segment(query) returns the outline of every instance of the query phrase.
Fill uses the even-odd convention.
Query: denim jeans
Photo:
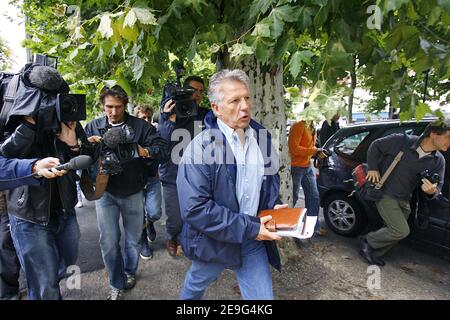
[[[162,199],[161,184],[158,178],[154,177],[150,177],[148,181],[144,191],[145,191],[145,200],[146,216],[148,221],[154,222],[159,220],[162,215],[162,211],[161,207]]]
[[[305,204],[307,211],[308,216],[318,216],[320,207],[320,200],[316,180],[314,169],[311,165],[309,168],[299,167],[291,167],[291,171],[293,186],[293,195],[294,207],[297,202],[300,186],[301,185],[304,191],[305,199]],[[314,229],[318,230],[319,226],[319,218]]]
[[[166,240],[177,240],[182,228],[182,222],[180,210],[177,190],[176,185],[163,185],[163,194],[167,218],[166,225]]]
[[[0,300],[11,298],[19,294],[19,279],[20,265],[13,242],[10,231],[8,214],[2,212],[0,215]]]
[[[243,299],[248,300],[273,300],[272,278],[269,263],[265,246],[263,242],[254,240],[250,240],[242,243],[242,266],[234,271],[236,276]],[[202,298],[205,291],[211,283],[215,281],[225,268],[224,264],[213,263],[209,263],[193,260],[191,266],[186,275],[183,287],[180,295],[180,299],[187,300],[198,300]]]
[[[117,289],[124,289],[126,281],[126,274],[135,274],[137,270],[138,266],[140,246],[139,244],[142,232],[142,223],[144,216],[144,205],[143,192],[139,192],[124,198],[115,197],[106,191],[101,198],[95,202],[96,208],[98,225],[100,233],[100,244],[103,260],[109,276],[110,285]],[[121,233],[119,222],[120,215],[122,217],[125,239],[124,257],[122,256],[120,243]]]
[[[67,267],[75,264],[77,260],[79,247],[80,231],[74,210],[64,213],[60,210],[56,210],[51,213],[50,222],[46,226],[25,221],[10,214],[9,216],[13,241],[15,246],[20,263],[25,273],[28,289],[28,296],[30,300],[56,300],[61,298],[59,286],[59,282],[65,275]]]

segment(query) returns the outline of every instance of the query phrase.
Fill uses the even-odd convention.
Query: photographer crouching
[[[21,265],[27,280],[29,300],[49,300],[61,299],[59,282],[65,275],[67,267],[75,264],[78,256],[78,248],[80,232],[74,208],[77,201],[76,192],[76,182],[78,178],[72,167],[67,166],[70,170],[67,174],[51,180],[43,179],[39,185],[23,185],[7,191],[7,205],[12,239]],[[0,149],[1,155],[7,158],[29,159],[55,157],[54,164],[71,161],[81,154],[89,153],[89,147],[82,127],[78,121],[83,119],[86,113],[84,95],[70,95],[68,85],[54,68],[37,64],[28,64],[9,84],[5,96],[5,100],[0,117],[2,128],[6,131]],[[85,167],[89,166],[92,159],[88,156],[89,160]]]
[[[138,266],[142,225],[144,217],[144,197],[143,190],[147,181],[148,163],[164,161],[167,157],[166,142],[156,134],[156,130],[145,121],[130,115],[124,111],[129,101],[126,92],[118,85],[111,88],[103,88],[100,95],[100,102],[104,109],[105,115],[90,122],[85,129],[91,143],[101,143],[101,166],[100,171],[104,170],[109,176],[105,193],[95,202],[100,236],[100,245],[104,262],[108,273],[111,290],[108,300],[120,300],[123,296],[123,291],[133,288],[136,282],[135,277]],[[124,258],[121,253],[120,240],[121,236],[119,224],[119,217],[122,216],[125,239]]]

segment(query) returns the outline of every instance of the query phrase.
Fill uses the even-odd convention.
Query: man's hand
[[[103,137],[97,136],[92,136],[86,139],[91,143],[95,143],[96,144],[101,142],[102,138]]]
[[[265,227],[265,223],[271,220],[272,218],[272,216],[267,216],[260,218],[260,230],[258,235],[256,238],[256,240],[260,241],[265,240],[281,240],[281,237],[276,234],[276,232],[271,232]]]
[[[61,130],[58,136],[59,140],[60,140],[70,146],[73,146],[78,144],[78,140],[76,134],[75,127],[76,129],[76,121],[71,121],[73,122],[61,123]]]
[[[36,173],[40,176],[49,179],[55,178],[59,176],[62,176],[68,172],[65,170],[57,170],[53,168],[57,166],[61,163],[60,162],[58,158],[49,157],[36,161],[38,162],[35,162],[32,168],[32,173]]]
[[[324,159],[328,157],[329,156],[325,153],[323,148],[318,148],[316,152],[315,156],[320,160]]]
[[[139,156],[145,158],[149,158],[150,156],[150,151],[149,153],[148,149],[144,148],[138,144],[138,146],[137,144]]]
[[[174,101],[170,99],[165,104],[163,110],[163,112],[168,113],[172,112],[172,111],[175,107],[175,101]],[[169,120],[173,122],[176,122],[176,114],[173,114],[169,116]]]
[[[265,216],[260,219],[261,223],[260,227],[260,231],[257,237],[256,236],[256,240],[260,241],[265,240],[281,240],[281,237],[276,234],[276,232],[271,232],[265,227],[265,223],[266,223],[272,219],[272,217],[270,216]],[[286,208],[288,207],[288,204],[278,204],[280,205],[275,205],[274,208],[276,210]]]
[[[424,192],[429,195],[433,195],[436,193],[437,187],[437,183],[434,184],[429,181],[428,179],[424,178],[422,179],[422,183],[423,183],[421,187]]]
[[[34,125],[35,123],[35,121],[33,117],[29,116],[25,116],[24,119],[26,121]]]
[[[375,170],[369,170],[366,177],[366,180],[371,182],[374,183],[378,183],[380,180],[380,175],[379,171]]]

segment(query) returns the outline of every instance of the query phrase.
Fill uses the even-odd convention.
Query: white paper
[[[298,223],[296,228],[292,230],[283,230],[277,231],[277,234],[282,237],[293,237],[301,239],[307,239],[312,237],[314,233],[315,225],[317,221],[317,216],[307,216],[306,219],[306,225],[304,229],[303,231],[303,221],[302,220]]]

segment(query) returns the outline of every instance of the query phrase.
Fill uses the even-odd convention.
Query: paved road
[[[291,254],[283,258],[286,262],[281,273],[273,271],[274,292],[276,299],[450,299],[450,262],[439,254],[407,242],[399,245],[386,257],[387,264],[384,268],[372,270],[362,260],[357,253],[358,249],[358,240],[345,238],[329,232],[327,236],[304,241],[299,245],[292,242],[283,243]],[[138,283],[134,289],[126,293],[126,299],[177,299],[186,271],[191,263],[182,255],[174,259],[167,254],[163,237],[163,226],[157,222],[158,237],[152,245],[155,250],[154,259],[147,261],[141,260],[137,277]],[[63,295],[65,299],[104,299],[108,293],[108,280],[104,270],[98,243],[98,234],[95,215],[95,209],[92,203],[85,203],[85,207],[77,210],[82,233],[79,262],[82,272],[80,290],[67,290],[66,285],[62,283]],[[232,272],[226,271],[207,292],[205,298],[212,299],[241,299]]]

